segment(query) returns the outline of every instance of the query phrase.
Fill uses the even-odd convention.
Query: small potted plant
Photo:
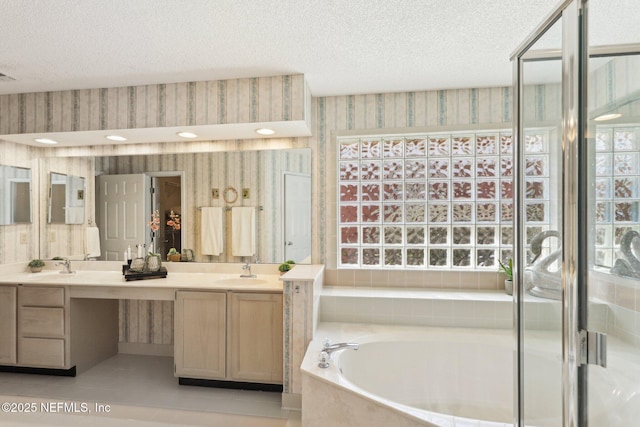
[[[28,266],[33,274],[41,271],[45,264],[43,260],[39,259],[34,259],[29,262]]]
[[[281,264],[280,264],[278,268],[280,272],[280,275],[282,275],[289,271],[294,267],[295,263],[296,262],[292,260],[288,260]]]
[[[181,261],[181,255],[177,250],[176,248],[170,248],[167,254],[167,259],[172,262],[177,262]]]
[[[513,261],[510,257],[505,263],[499,261],[499,271],[503,272],[506,276],[505,283],[505,290],[510,296],[513,292]]]

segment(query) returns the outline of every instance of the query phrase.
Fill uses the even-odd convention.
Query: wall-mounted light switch
[[[249,199],[250,197],[250,189],[248,188],[243,188],[242,191],[242,198],[245,199]]]
[[[212,191],[212,198],[215,199],[219,199],[219,189],[217,188],[213,188]]]

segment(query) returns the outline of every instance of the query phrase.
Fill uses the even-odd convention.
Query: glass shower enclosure
[[[640,2],[628,0],[609,2],[605,0],[568,0],[561,3],[520,46],[512,57],[514,76],[514,131],[517,165],[515,179],[517,213],[515,220],[514,275],[514,328],[516,332],[516,403],[514,424],[518,426],[634,426],[640,418],[640,199],[640,24]]]

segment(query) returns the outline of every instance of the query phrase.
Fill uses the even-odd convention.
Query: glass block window
[[[619,253],[621,237],[629,230],[640,231],[640,128],[628,126],[597,126],[595,142],[595,229],[595,264],[605,267],[612,267],[616,259],[622,255]]]
[[[350,138],[338,138],[338,211],[338,265],[344,268],[407,268],[496,269],[498,261],[512,256],[514,203],[513,178],[513,151],[511,131],[496,131],[437,133],[420,135]],[[538,227],[549,225],[549,192],[548,135],[541,133],[527,135],[526,211],[527,225]]]

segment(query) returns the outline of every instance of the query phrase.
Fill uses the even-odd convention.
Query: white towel
[[[232,256],[253,256],[255,253],[255,207],[232,207],[232,223],[231,227],[232,245]]]
[[[98,227],[86,227],[85,240],[86,245],[85,252],[87,254],[87,258],[99,258],[101,255],[99,231]]]
[[[222,208],[218,207],[201,207],[201,253],[205,255],[213,255],[217,256],[221,254],[223,250],[223,227],[222,216],[223,218]]]
[[[85,209],[84,206],[78,207],[67,206],[65,209],[65,224],[84,224],[84,213]]]

